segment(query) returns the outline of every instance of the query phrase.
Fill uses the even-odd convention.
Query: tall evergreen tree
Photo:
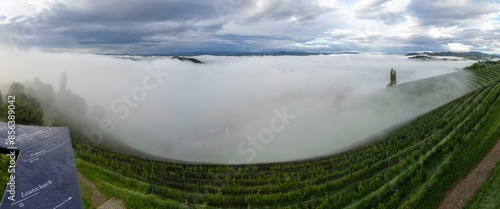
[[[396,85],[397,83],[396,71],[392,69],[391,68],[390,75],[390,83],[386,86],[388,86],[392,87]]]
[[[393,81],[393,86],[396,86],[397,82],[397,77],[395,69],[393,72],[393,78],[394,76]]]

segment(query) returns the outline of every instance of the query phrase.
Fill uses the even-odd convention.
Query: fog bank
[[[387,88],[390,68],[397,71],[398,84],[453,72],[471,64],[471,61],[440,61],[432,62],[412,61],[403,56],[373,55],[344,55],[257,57],[235,57],[197,56],[207,64],[198,64],[165,58],[137,61],[127,60],[99,55],[69,54],[48,54],[37,51],[19,52],[0,50],[0,83],[9,83],[13,81],[30,81],[37,77],[43,82],[52,84],[55,90],[59,89],[61,73],[66,72],[67,78],[66,88],[85,99],[88,107],[87,116],[94,126],[92,130],[101,132],[103,136],[110,135],[139,150],[167,158],[195,162],[230,163],[254,163],[296,160],[334,153],[373,134],[432,109],[428,107],[421,108],[397,99],[392,100],[390,109],[384,99],[372,99],[373,95],[382,95],[379,91]],[[394,106],[414,110],[410,113],[393,110]],[[67,108],[63,101],[56,101],[56,108]]]

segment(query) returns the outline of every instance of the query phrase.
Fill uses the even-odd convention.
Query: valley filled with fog
[[[358,143],[375,134],[431,110],[436,107],[421,107],[399,98],[397,93],[384,97],[389,81],[389,72],[391,68],[397,71],[398,84],[459,71],[474,61],[413,61],[398,55],[371,55],[365,54],[345,55],[291,56],[255,56],[249,57],[195,56],[206,64],[197,64],[161,57],[136,61],[116,58],[111,56],[63,53],[51,54],[34,51],[24,52],[0,51],[1,62],[0,90],[5,94],[11,81],[30,82],[37,78],[42,82],[51,84],[55,91],[61,89],[61,74],[66,73],[65,88],[84,99],[86,107],[82,109],[84,117],[94,127],[85,127],[89,133],[100,131],[104,136],[109,135],[138,150],[169,159],[193,162],[226,163],[258,163],[296,160],[332,154]],[[66,109],[73,106],[62,101],[54,101],[54,108]],[[73,115],[81,119],[82,115]],[[70,110],[67,117],[72,117]]]

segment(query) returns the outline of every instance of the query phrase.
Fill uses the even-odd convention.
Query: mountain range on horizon
[[[152,57],[175,56],[200,56],[204,55],[223,56],[305,56],[324,55],[347,54],[362,54],[365,52],[355,51],[327,52],[303,51],[215,51],[211,52],[178,52],[155,54],[104,54],[102,55],[119,56],[129,56]],[[431,56],[452,57],[461,57],[470,59],[475,60],[500,58],[500,54],[491,54],[480,52],[475,51],[463,52],[454,52],[450,51],[442,52],[426,51],[424,52],[410,52],[405,54],[403,53],[386,53],[393,55],[418,56],[426,56],[433,57]]]

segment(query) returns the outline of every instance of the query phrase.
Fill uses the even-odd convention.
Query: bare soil
[[[96,209],[125,209],[125,207],[122,201],[114,198],[111,199],[100,206]]]

